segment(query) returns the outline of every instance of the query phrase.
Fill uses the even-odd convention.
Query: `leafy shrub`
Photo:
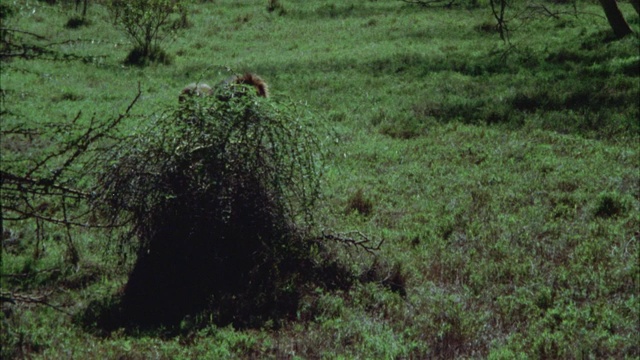
[[[270,12],[277,12],[278,15],[284,15],[286,14],[286,10],[283,5],[278,1],[280,0],[268,0],[267,11]]]
[[[178,109],[162,116],[153,124],[153,129],[136,137],[134,146],[122,154],[114,166],[108,169],[101,180],[104,191],[100,201],[114,222],[131,224],[131,235],[138,239],[138,259],[125,288],[121,304],[123,320],[133,325],[177,324],[184,316],[206,311],[220,324],[234,323],[237,327],[259,325],[265,321],[295,314],[303,282],[324,282],[318,276],[322,261],[311,254],[319,254],[317,242],[304,240],[313,223],[312,210],[319,192],[318,159],[319,145],[294,107],[277,106],[270,102],[229,89],[213,97],[187,99]],[[332,277],[341,277],[344,272],[331,263],[328,267]]]
[[[135,46],[127,59],[128,64],[145,65],[151,62],[165,63],[167,57],[161,49],[159,44],[169,32],[175,28],[176,21],[172,21],[173,15],[181,15],[179,23],[186,23],[185,10],[186,4],[185,0],[136,0],[132,1],[112,0],[108,4],[114,23],[134,41]]]

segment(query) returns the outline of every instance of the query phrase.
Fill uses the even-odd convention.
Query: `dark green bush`
[[[345,270],[335,271],[333,263],[327,265],[330,271],[323,273],[323,260],[318,258],[320,243],[306,239],[313,222],[312,211],[319,192],[318,156],[321,150],[303,116],[291,106],[278,106],[269,101],[232,89],[222,89],[215,97],[187,99],[174,111],[160,117],[149,130],[136,137],[134,143],[102,177],[103,194],[99,201],[116,223],[129,223],[138,248],[138,258],[123,293],[120,315],[125,324],[138,326],[175,325],[185,316],[206,312],[219,324],[232,323],[239,327],[259,325],[265,321],[295,315],[304,282],[349,284]]]

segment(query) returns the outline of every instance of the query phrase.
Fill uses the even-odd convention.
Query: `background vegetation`
[[[639,19],[630,3],[618,3],[635,34],[616,39],[597,1],[542,1],[511,4],[506,13],[509,38],[502,40],[488,1],[456,1],[447,6],[425,6],[399,1],[222,1],[189,3],[158,45],[173,60],[130,65],[124,64],[135,43],[115,26],[105,3],[89,2],[82,26],[64,26],[82,10],[69,1],[3,1],[2,6],[2,218],[2,358],[455,358],[638,358],[640,354],[638,283],[640,279],[638,240],[640,236],[640,111],[638,104],[640,85]],[[120,293],[136,260],[136,249],[119,248],[118,229],[107,231],[85,202],[95,187],[94,176],[117,160],[106,155],[119,140],[147,132],[169,108],[176,106],[180,88],[193,81],[215,83],[234,73],[256,72],[270,82],[273,103],[289,103],[312,121],[326,157],[321,173],[322,187],[314,218],[326,235],[384,243],[373,255],[320,236],[329,252],[361,280],[349,286],[304,288],[293,316],[244,328],[216,324],[216,319],[185,317],[172,329],[99,331],[90,321]]]

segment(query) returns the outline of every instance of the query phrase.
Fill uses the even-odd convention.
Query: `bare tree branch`
[[[68,126],[80,128],[81,133],[59,144],[54,144],[54,149],[41,159],[35,160],[23,171],[24,163],[31,159],[17,159],[13,170],[7,167],[8,163],[3,158],[3,167],[0,171],[0,189],[2,193],[2,219],[8,221],[24,221],[32,219],[38,224],[37,229],[41,229],[42,223],[61,225],[66,229],[69,250],[74,253],[69,230],[71,226],[78,227],[111,228],[119,226],[118,224],[98,225],[77,220],[87,216],[91,210],[84,211],[71,217],[69,205],[84,203],[90,208],[89,203],[94,197],[91,189],[87,187],[87,178],[92,172],[79,172],[73,168],[79,166],[84,168],[100,161],[101,157],[108,156],[105,152],[96,153],[91,158],[87,155],[104,148],[99,143],[104,139],[113,139],[117,142],[122,140],[113,135],[115,129],[129,114],[141,95],[140,83],[136,94],[123,113],[111,119],[100,120],[94,115],[86,128],[82,129],[77,120],[83,115],[79,112],[69,124],[55,125],[53,129],[54,133],[64,134],[69,132]],[[3,136],[13,135],[42,136],[44,130],[18,127],[3,131]]]
[[[73,315],[59,306],[52,304],[48,302],[48,298],[53,294],[53,290],[46,293],[34,295],[17,293],[18,292],[7,292],[1,289],[0,296],[3,302],[8,302],[14,304],[33,304],[44,305],[52,308],[57,311],[61,312],[69,316]]]
[[[375,251],[378,251],[382,245],[385,239],[381,239],[376,245],[371,245],[371,240],[366,235],[359,231],[353,231],[345,233],[328,233],[323,230],[322,235],[317,238],[317,240],[329,240],[344,244],[346,246],[350,246],[364,250],[369,253],[375,255]]]

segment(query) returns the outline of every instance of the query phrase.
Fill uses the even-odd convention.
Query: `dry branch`
[[[85,220],[91,218],[91,202],[95,196],[91,178],[96,172],[77,169],[95,168],[95,164],[105,163],[107,154],[103,151],[102,140],[108,140],[114,143],[125,142],[114,135],[116,129],[128,115],[142,94],[138,85],[138,92],[123,113],[107,119],[99,119],[94,115],[86,126],[78,122],[83,113],[78,113],[70,123],[60,124],[52,124],[47,128],[34,129],[23,126],[18,126],[2,131],[3,138],[40,137],[50,132],[59,136],[51,137],[67,139],[52,145],[52,149],[43,149],[40,158],[24,158],[18,151],[11,160],[3,159],[0,171],[0,190],[2,194],[1,213],[3,222],[8,221],[20,222],[35,221],[37,245],[41,243],[44,237],[43,224],[50,224],[64,227],[71,263],[76,263],[79,259],[71,238],[70,227],[95,227],[100,228],[117,226],[117,224],[97,225]],[[80,133],[69,137],[74,130]],[[76,207],[84,210],[75,211]]]
[[[454,5],[456,1],[457,0],[404,0],[402,1],[406,3],[419,5],[425,7],[443,7],[448,8]]]
[[[375,251],[379,250],[385,239],[381,239],[376,245],[372,245],[372,240],[368,236],[357,230],[344,233],[328,233],[323,229],[322,235],[317,238],[317,240],[329,240],[334,241],[343,245],[361,249],[371,254],[375,255]]]
[[[61,312],[67,315],[72,316],[72,314],[63,309],[59,306],[52,304],[48,301],[49,297],[53,294],[53,291],[49,291],[45,293],[37,294],[26,294],[14,292],[8,292],[0,289],[0,298],[3,303],[5,302],[18,305],[26,305],[30,304],[43,305],[50,307],[57,311]]]

